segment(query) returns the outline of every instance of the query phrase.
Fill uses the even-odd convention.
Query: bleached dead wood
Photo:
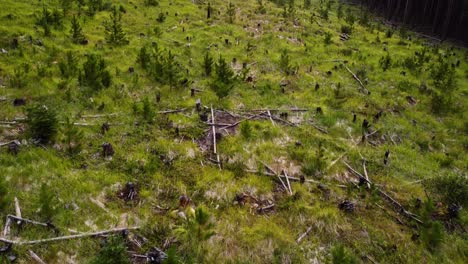
[[[118,228],[113,229],[94,232],[84,233],[75,235],[63,236],[51,238],[35,240],[24,241],[18,240],[10,240],[3,237],[0,237],[0,242],[3,242],[8,244],[19,245],[33,245],[53,242],[67,240],[83,238],[88,237],[93,237],[115,233],[131,230],[137,230],[141,228],[138,226],[134,226],[136,227]]]
[[[284,176],[285,174],[286,183],[287,181],[288,188],[290,195],[292,195],[292,191],[290,183],[289,178],[286,171],[284,169],[283,172]]]
[[[117,116],[121,114],[119,113],[111,113],[107,114],[103,114],[89,115],[82,115],[81,118],[95,118],[108,117]]]
[[[0,147],[7,146],[12,143],[17,143],[15,144],[20,145],[20,141],[18,140],[12,140],[8,142],[0,142]]]
[[[292,108],[290,109],[265,109],[267,110],[263,109],[254,109],[249,111],[258,112],[264,112],[269,110],[270,111],[274,111],[291,112],[306,112],[310,110],[308,109]]]
[[[299,244],[311,231],[313,227],[311,226],[309,227],[308,227],[306,231],[299,236],[296,241],[296,243],[298,243]]]
[[[8,237],[10,232],[11,220],[10,218],[7,218],[6,221],[3,232],[3,237]]]
[[[408,211],[397,201],[379,188],[376,188],[380,195],[382,196],[388,201],[395,207],[399,209],[398,212],[402,213],[405,216],[421,224],[423,223],[416,215]],[[363,180],[370,184],[372,184],[373,183],[360,173],[358,172],[350,166],[347,162],[343,161],[343,162],[348,169],[361,180]]]
[[[18,201],[17,197],[14,197],[15,207],[16,217],[21,218],[21,209],[19,203],[19,199]],[[17,223],[18,225],[22,223],[21,222],[20,220],[17,220]]]
[[[230,125],[223,127],[221,128],[224,129],[225,129],[233,127],[238,125],[242,122],[253,119],[254,118],[261,116],[261,115],[265,113],[264,112],[257,114],[256,114],[238,121]]]
[[[46,264],[40,257],[31,250],[28,250],[29,253],[32,258],[38,263],[42,264]]]
[[[213,154],[216,155],[216,159],[219,169],[221,169],[220,158],[218,152],[217,154],[216,136],[216,126],[214,125],[212,125],[212,129],[213,147]],[[211,120],[213,124],[216,124],[214,112],[212,105],[211,106]]]
[[[365,93],[366,94],[370,94],[369,90],[367,89],[359,78],[345,65],[344,66],[347,70],[360,85],[363,89]]]
[[[272,120],[272,116],[270,110],[267,111],[267,112],[271,122],[273,126],[277,126],[276,125],[273,119]]]
[[[370,189],[371,185],[370,187],[369,179],[366,167],[366,161],[364,158],[362,162],[363,164],[364,175],[367,181],[367,183],[366,183],[368,188]]]

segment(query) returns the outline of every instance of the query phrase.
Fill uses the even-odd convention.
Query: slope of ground
[[[2,226],[11,226],[1,236],[6,247],[0,250],[1,262],[33,263],[31,250],[47,263],[119,263],[102,261],[109,256],[142,264],[158,248],[185,263],[354,263],[464,263],[468,257],[466,230],[467,174],[467,132],[468,50],[445,43],[434,43],[405,30],[392,28],[355,6],[342,5],[336,1],[239,1],[147,1],[72,1],[66,12],[62,9],[70,1],[24,1],[2,0],[0,11],[0,181]],[[44,105],[57,116],[58,132],[51,142],[38,142],[31,123],[32,111]],[[19,242],[127,227],[139,227],[116,242],[107,235],[27,245]],[[93,54],[102,56],[112,79],[108,87],[95,88],[86,78],[99,70],[85,64]],[[105,28],[114,6],[122,18],[122,27],[128,42],[118,45],[106,41]],[[74,16],[79,20],[86,44],[72,42],[71,22]],[[23,218],[50,224],[45,226],[9,220],[19,206]],[[212,72],[206,76],[206,54],[212,57]],[[219,76],[230,68],[237,77],[224,79]],[[43,23],[44,10],[51,12]],[[222,67],[222,57],[229,67]]]

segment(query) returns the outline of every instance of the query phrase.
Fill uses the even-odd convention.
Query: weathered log
[[[0,237],[0,242],[3,242],[8,244],[19,245],[33,245],[54,242],[66,240],[83,238],[88,237],[94,237],[108,234],[122,232],[132,230],[137,230],[141,228],[138,226],[134,226],[136,227],[118,228],[113,229],[94,232],[85,233],[74,235],[64,236],[44,239],[24,241],[18,240],[10,240],[3,237]]]

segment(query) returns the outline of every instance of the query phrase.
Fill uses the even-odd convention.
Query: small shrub
[[[71,22],[71,27],[70,31],[72,42],[76,44],[78,43],[82,43],[85,39],[85,37],[82,31],[81,25],[80,25],[79,21],[76,16],[73,16]]]
[[[346,11],[345,20],[351,27],[353,26],[356,20],[356,18],[350,8],[349,7]]]
[[[3,213],[3,210],[9,206],[10,203],[11,205],[11,200],[12,200],[10,195],[9,192],[10,189],[8,188],[7,183],[5,180],[5,177],[0,177],[0,212]]]
[[[434,210],[434,206],[431,200],[424,203],[422,218],[423,223],[421,228],[420,235],[422,241],[427,248],[432,252],[436,251],[439,247],[443,241],[444,237],[444,228],[442,224],[438,221],[433,221],[432,216]]]
[[[293,72],[293,68],[290,63],[290,57],[287,50],[285,49],[284,48],[281,52],[280,63],[280,69],[287,75],[291,75]]]
[[[458,204],[464,207],[468,207],[468,178],[464,176],[460,175],[452,174],[447,174],[445,175],[437,176],[431,179],[425,183],[425,187],[429,190],[435,195],[448,204]]]
[[[105,244],[101,249],[98,254],[90,263],[91,264],[131,264],[129,257],[127,253],[127,248],[124,240],[122,236],[114,235],[115,236],[110,236]]]
[[[351,27],[347,25],[342,25],[341,28],[341,33],[345,34],[349,34],[348,35],[352,33],[352,27]]]
[[[385,36],[387,37],[385,38],[391,38],[393,35],[393,30],[392,29],[388,29],[386,32]]]
[[[231,68],[226,62],[224,58],[220,57],[218,61],[219,62],[215,64],[216,78],[214,82],[212,82],[212,88],[220,99],[227,96],[233,88],[233,83],[235,82],[236,78],[235,78],[233,70]]]
[[[335,264],[355,264],[359,263],[357,258],[348,250],[341,244],[337,244],[339,245],[334,246],[331,251],[332,257],[332,263]]]
[[[66,120],[62,130],[63,134],[63,142],[66,146],[67,151],[68,155],[72,156],[77,154],[81,151],[82,147],[83,132],[72,122],[70,118],[66,118]]]
[[[327,46],[328,45],[332,43],[331,37],[332,37],[331,33],[327,32],[325,33],[324,42]]]
[[[206,248],[204,242],[214,235],[216,233],[213,231],[214,225],[211,220],[211,216],[204,208],[200,207],[195,210],[195,218],[189,218],[184,227],[178,230],[182,237],[184,246],[199,263],[204,263],[204,257],[206,254]]]
[[[234,4],[231,3],[233,2],[229,2],[227,8],[226,14],[228,15],[229,19],[229,23],[233,23],[235,19],[235,16],[236,12]]]
[[[145,98],[143,101],[143,106],[142,113],[143,119],[147,122],[152,122],[155,115],[152,104],[150,102],[148,98]]]
[[[246,139],[251,139],[253,135],[253,131],[252,126],[249,121],[245,121],[247,122],[242,122],[240,126],[240,132],[243,138],[244,137]]]
[[[205,54],[203,64],[204,72],[205,76],[210,76],[212,71],[213,61],[213,59],[208,51]]]
[[[67,79],[75,77],[78,71],[78,61],[75,55],[70,51],[68,51],[65,56],[65,58],[60,61],[58,65],[61,73],[62,77]]]
[[[54,205],[56,202],[56,195],[47,185],[43,183],[40,188],[39,197],[39,210],[41,217],[44,221],[51,221],[54,216],[56,211],[54,207]]]
[[[162,23],[166,20],[166,15],[162,12],[160,12],[156,20],[157,22]]]
[[[379,60],[379,64],[383,71],[384,71],[388,70],[391,66],[392,65],[392,61],[390,56],[388,52],[386,52],[388,53]]]
[[[144,1],[145,5],[150,6],[159,6],[159,1],[157,0],[146,0]]]
[[[10,75],[9,80],[9,85],[13,88],[22,88],[26,86],[28,82],[27,73],[28,75],[29,69],[29,65],[25,64],[21,65],[23,66],[15,67],[12,75]]]
[[[144,47],[141,47],[139,52],[137,56],[137,61],[143,69],[147,69],[150,63],[150,54],[146,46],[142,46]]]

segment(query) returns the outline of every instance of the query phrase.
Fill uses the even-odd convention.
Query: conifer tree
[[[224,58],[220,57],[218,61],[215,66],[216,75],[216,79],[214,80],[212,84],[212,88],[220,99],[227,96],[233,88],[233,84],[235,80],[235,78],[234,73],[230,67],[226,62]]]
[[[220,57],[217,64],[216,65],[216,72],[217,80],[225,84],[229,84],[233,82],[234,80],[234,73],[223,57]]]
[[[71,24],[71,28],[70,32],[73,43],[77,44],[78,43],[82,43],[85,39],[85,37],[83,33],[82,34],[82,29],[80,24],[79,21],[75,15],[72,17]]]
[[[121,45],[128,44],[128,40],[122,26],[122,15],[120,11],[114,6],[114,7],[111,12],[109,20],[105,21],[104,26],[105,27],[106,41],[111,44],[116,45]]]
[[[140,64],[143,69],[147,69],[149,65],[150,61],[150,54],[147,49],[146,46],[142,46],[144,47],[141,47],[140,51],[138,54],[137,58],[137,62],[140,63]]]
[[[229,17],[229,23],[233,23],[235,18],[235,8],[234,4],[231,3],[233,2],[229,2],[228,5],[227,10],[227,14]]]
[[[82,145],[81,141],[83,137],[83,132],[74,124],[70,118],[66,118],[63,128],[62,133],[63,131],[63,143],[65,143],[67,152],[70,156],[77,154],[81,151],[82,147]]]
[[[178,73],[175,62],[175,57],[170,50],[169,50],[166,58],[165,61],[165,74],[168,84],[169,82],[170,87],[173,87],[177,78]]]
[[[212,71],[213,59],[208,51],[205,54],[203,64],[204,72],[206,76],[210,76]]]
[[[56,112],[44,105],[35,105],[27,109],[27,121],[29,133],[31,137],[37,141],[42,144],[46,144],[54,140],[57,134],[58,130],[58,120]]]
[[[78,62],[76,56],[70,51],[68,51],[65,56],[63,60],[58,63],[59,67],[62,77],[66,78],[66,79],[75,77],[77,72],[78,72],[78,68],[77,64]]]
[[[105,68],[107,67],[105,61],[101,57],[97,55],[92,54],[89,55],[87,61],[83,65],[82,73],[80,71],[79,81],[80,85],[86,86],[91,88],[95,90],[99,90],[105,87],[109,87],[111,83],[111,77],[110,72]]]

